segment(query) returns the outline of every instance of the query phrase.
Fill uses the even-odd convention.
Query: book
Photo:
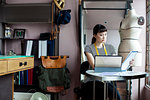
[[[38,58],[40,58],[42,56],[47,56],[47,40],[39,40],[39,45]]]
[[[53,40],[48,40],[47,43],[47,49],[48,47],[47,54],[49,56],[54,56],[55,45],[55,41]]]
[[[42,49],[42,44],[41,40],[39,40],[39,44],[38,53],[38,58],[40,58],[42,54],[41,55]]]
[[[43,40],[42,43],[42,56],[47,56],[47,40]]]
[[[27,71],[29,70],[25,70],[24,73],[24,85],[25,85],[29,84],[27,83],[28,79],[27,81],[28,78],[27,75],[28,77],[27,73],[28,75]]]
[[[27,43],[26,52],[26,56],[30,56],[31,54],[33,42],[32,40],[28,40]]]
[[[24,71],[20,71],[20,85],[24,85]]]
[[[28,85],[32,85],[33,79],[33,69],[28,69]]]

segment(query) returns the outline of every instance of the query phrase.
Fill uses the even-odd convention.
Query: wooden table
[[[14,84],[14,73],[17,72],[26,70],[31,69],[34,67],[34,56],[22,56],[24,55],[18,56],[2,56],[1,54],[0,59],[0,99],[3,100],[13,100]]]

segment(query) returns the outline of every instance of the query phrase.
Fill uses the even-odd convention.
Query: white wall
[[[145,22],[144,26],[140,35],[139,42],[141,46],[142,50],[142,66],[137,67],[133,68],[133,71],[145,71],[145,65],[146,51],[146,22]],[[146,20],[146,0],[133,0],[134,4],[133,2],[133,7],[138,15],[144,16],[145,20]],[[132,100],[138,100],[138,89],[137,91],[138,83],[137,85],[138,81],[139,80],[133,80],[132,91]],[[141,79],[141,94],[143,90],[145,85],[145,79]],[[142,100],[143,100],[142,97],[145,95],[141,95],[141,99]]]
[[[71,9],[71,21],[69,24],[63,25],[61,27],[60,33],[59,50],[59,54],[62,55],[68,55],[69,57],[67,60],[67,65],[71,72],[71,88],[67,91],[67,95],[64,95],[64,96],[60,94],[59,100],[74,100],[74,96],[75,96],[73,92],[74,87],[78,86],[80,83],[79,84],[80,78],[79,80],[80,73],[79,75],[80,63],[80,54],[79,41],[78,24],[78,0],[65,0],[65,8],[63,9]],[[141,44],[142,48],[143,57],[142,66],[137,68],[134,68],[134,70],[140,70],[144,71],[145,69],[145,31],[145,25],[139,40]],[[137,13],[145,16],[145,12],[146,12],[145,8],[146,0],[134,0],[134,7]],[[5,0],[8,1],[11,3],[17,3],[15,2],[24,3],[33,3],[31,2],[37,3],[35,2],[44,3],[50,2],[53,0],[25,0]],[[114,46],[118,47],[119,42],[119,38],[116,38],[114,34],[119,35],[113,30],[107,34],[113,37],[113,39],[109,39],[107,40],[111,40],[107,42],[113,42],[113,44],[117,44]],[[137,81],[135,79],[135,82],[133,84],[135,83],[134,87],[132,87],[133,91],[132,92],[132,100],[137,100],[137,89],[136,85]],[[40,29],[42,29],[37,32],[49,31],[49,25],[44,26],[47,28],[40,28],[42,27],[37,25],[33,30]],[[143,88],[144,84],[144,80],[141,81],[143,81],[141,84],[141,91]],[[32,27],[29,28],[32,30]],[[35,33],[34,33],[35,35],[37,34]],[[33,32],[35,31],[30,31]],[[109,38],[109,36],[107,37]],[[117,19],[116,20],[117,22]]]
[[[68,93],[67,95],[63,96],[60,94],[60,99],[58,100],[74,100],[75,93],[74,95],[73,89],[78,86],[79,86],[80,78],[80,56],[81,58],[80,54],[79,41],[78,24],[78,0],[65,0],[65,8],[63,9],[71,9],[71,21],[70,23],[65,25],[61,25],[60,35],[59,46],[59,54],[62,55],[67,55],[70,57],[67,60],[67,65],[71,72],[71,87],[68,91],[67,93]]]

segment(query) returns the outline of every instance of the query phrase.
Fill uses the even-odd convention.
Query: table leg
[[[138,100],[140,100],[140,77],[138,80]]]
[[[108,84],[106,84],[106,90],[107,88],[106,93],[107,93],[106,96],[106,100],[110,99],[108,97]]]
[[[10,74],[6,75],[0,76],[0,100],[15,100],[13,99],[14,97],[13,98],[14,89],[14,85],[13,74]]]
[[[104,82],[104,100],[106,100],[106,84],[108,83]]]
[[[117,100],[117,85],[115,85],[116,83],[117,82],[113,81],[113,100]]]
[[[126,100],[130,100],[129,95],[129,80],[126,80]]]
[[[93,100],[95,100],[95,79],[93,82]]]
[[[116,95],[116,100],[118,99],[117,96],[117,83],[116,85],[116,93],[115,91]]]
[[[113,81],[113,100],[114,100],[115,96],[115,86]]]
[[[129,82],[129,100],[131,100],[131,91],[132,93],[131,89],[131,85],[132,83],[130,79]]]

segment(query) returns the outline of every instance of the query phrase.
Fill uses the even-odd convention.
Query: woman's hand
[[[129,64],[129,66],[134,66],[134,59],[132,59]]]

